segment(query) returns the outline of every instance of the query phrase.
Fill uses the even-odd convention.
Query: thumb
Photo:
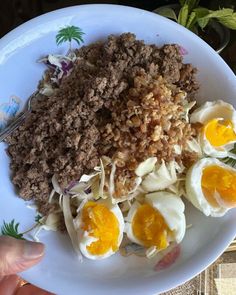
[[[29,268],[40,261],[44,254],[44,245],[41,243],[32,242],[23,240],[19,240],[6,236],[0,236],[0,276],[4,276],[18,273]]]

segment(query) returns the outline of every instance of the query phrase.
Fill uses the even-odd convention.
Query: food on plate
[[[231,208],[236,207],[236,169],[226,165],[217,159],[213,158],[203,158],[197,162],[188,170],[186,178],[186,196],[192,203],[196,207],[206,215],[217,216],[215,217],[222,216]]]
[[[83,255],[91,259],[101,259],[106,258],[118,251],[123,237],[124,225],[124,221],[122,213],[118,205],[107,201],[102,200],[97,202],[91,201],[86,202],[83,206],[75,219],[75,228],[77,229],[79,238],[79,247]]]
[[[188,99],[193,96],[198,87],[195,76],[196,70],[191,64],[183,64],[178,45],[165,45],[160,48],[154,45],[146,45],[141,41],[136,40],[133,34],[124,34],[118,37],[110,36],[107,41],[95,43],[75,51],[75,56],[69,55],[69,64],[74,63],[69,75],[62,77],[61,73],[55,83],[55,68],[49,68],[39,86],[40,90],[50,86],[53,93],[48,97],[42,94],[35,101],[31,115],[26,120],[7,140],[9,145],[8,150],[12,160],[11,165],[13,182],[18,189],[20,196],[26,200],[34,199],[41,213],[46,215],[50,209],[48,198],[52,187],[51,182],[52,177],[55,173],[60,186],[64,189],[83,174],[94,168],[99,162],[99,158],[104,154],[112,155],[116,152],[117,162],[122,162],[126,152],[140,156],[136,152],[137,142],[142,157],[148,157],[157,151],[158,156],[167,160],[174,156],[173,147],[177,142],[181,143],[194,132],[188,123],[183,120]],[[138,165],[130,159],[129,164],[129,171]],[[147,101],[142,102],[142,95],[147,95]],[[153,133],[152,138],[146,138],[149,131]],[[153,114],[151,111],[152,103],[156,104]],[[54,63],[58,68],[59,56]],[[183,157],[188,158],[188,154],[183,152]],[[156,91],[154,98],[151,91]],[[153,124],[158,125],[154,131]],[[138,122],[139,116],[143,121]],[[64,58],[61,63],[66,63]],[[52,58],[48,62],[53,63]]]
[[[158,251],[162,250],[167,248],[170,242],[174,241],[180,244],[185,234],[186,228],[186,224],[184,212],[185,207],[183,202],[180,197],[176,196],[175,194],[163,191],[146,194],[142,204],[137,201],[133,203],[128,213],[126,227],[126,231],[127,235],[130,240],[147,248],[154,247]]]
[[[183,171],[183,167],[180,167],[178,163],[174,161],[172,161],[167,164],[162,160],[161,164],[156,164],[150,172],[146,175],[144,175],[144,177],[141,185],[142,185],[143,189],[148,192],[153,192],[163,190],[168,188],[172,185],[177,182],[177,174]]]
[[[202,147],[205,154],[213,157],[222,158],[227,157],[229,152],[233,147],[236,142],[236,111],[232,105],[223,101],[219,100],[218,101],[208,102],[205,103],[193,112],[190,117],[190,123],[198,123],[202,124],[202,129],[200,134],[201,142]]]
[[[119,102],[112,113],[112,121],[105,125],[102,134],[103,141],[101,149],[103,155],[112,155],[112,159],[117,168],[116,171],[115,188],[113,197],[120,200],[125,199],[128,194],[134,189],[137,178],[136,169],[138,165],[149,158],[156,157],[159,164],[162,161],[170,162],[178,158],[180,162],[185,158],[195,157],[195,152],[189,152],[187,141],[191,141],[195,135],[195,131],[188,122],[182,119],[185,115],[185,104],[187,104],[187,93],[166,82],[161,76],[157,79],[143,73],[139,76],[135,76],[133,81],[134,87],[130,88],[127,96],[123,95],[125,99],[123,103]],[[181,150],[181,154],[176,154],[175,149],[176,145]],[[126,183],[123,182],[126,177]]]
[[[84,46],[77,50],[69,52],[66,56],[50,55],[42,59],[48,68],[39,84],[39,94],[32,107],[32,111],[23,124],[7,138],[8,152],[11,158],[12,180],[23,200],[32,200],[45,221],[44,229],[67,231],[75,250],[80,257],[84,256],[94,260],[106,258],[116,253],[122,246],[122,240],[128,239],[129,243],[141,247],[143,252],[149,258],[183,240],[186,230],[185,207],[181,197],[186,196],[194,205],[206,215],[223,216],[230,208],[235,207],[234,189],[235,170],[226,164],[235,157],[231,150],[236,141],[235,128],[235,111],[233,106],[222,101],[207,102],[201,106],[196,105],[195,97],[199,86],[196,80],[196,69],[190,64],[184,64],[178,45],[166,45],[159,47],[137,40],[133,34],[128,33],[118,36],[109,36],[106,41]]]

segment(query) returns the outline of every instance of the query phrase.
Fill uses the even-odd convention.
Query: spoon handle
[[[24,121],[26,117],[30,112],[30,110],[27,110],[23,112],[11,123],[10,123],[8,127],[6,128],[1,132],[0,133],[0,143],[10,134]]]

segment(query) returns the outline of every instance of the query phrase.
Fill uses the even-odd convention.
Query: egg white
[[[205,124],[209,121],[215,118],[221,118],[225,120],[229,120],[232,122],[235,133],[236,131],[236,111],[232,105],[221,100],[216,101],[207,101],[200,107],[193,112],[190,117],[190,123],[198,123]],[[226,144],[219,147],[215,147],[211,145],[203,132],[200,137],[201,145],[203,150],[205,154],[210,156],[220,158],[227,157],[228,153],[233,147],[233,146],[236,141],[232,141]]]
[[[97,260],[104,259],[114,254],[115,253],[112,249],[108,250],[109,251],[104,254],[100,255],[94,255],[89,252],[87,248],[92,243],[98,240],[97,238],[90,236],[89,237],[89,232],[85,231],[83,231],[81,227],[82,225],[82,218],[81,213],[83,209],[82,207],[81,210],[77,217],[75,221],[79,239],[79,247],[82,254],[86,257],[93,260]],[[116,204],[110,204],[112,203],[106,200],[100,200],[96,203],[104,204],[116,217],[118,221],[119,225],[119,229],[118,246],[119,247],[121,243],[123,238],[124,226],[124,220],[123,215],[118,205]]]
[[[162,191],[156,192],[145,195],[145,202],[149,204],[154,208],[160,212],[169,228],[175,234],[167,237],[168,242],[175,241],[178,243],[180,243],[184,237],[186,229],[186,222],[184,212],[185,206],[181,198],[172,193]],[[132,226],[132,222],[137,210],[141,205],[139,202],[135,201],[132,205],[129,211],[128,215],[126,219],[125,231],[128,237],[131,241],[143,246],[143,242],[136,238],[133,232]]]
[[[202,190],[201,181],[204,168],[208,166],[215,165],[219,166],[226,169],[236,171],[236,170],[214,158],[203,158],[194,164],[188,171],[186,177],[186,196],[191,203],[198,209],[206,215],[206,216],[219,217],[223,216],[230,209],[225,207],[222,202],[220,207],[213,207],[206,199]]]

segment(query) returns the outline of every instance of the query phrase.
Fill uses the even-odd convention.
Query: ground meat
[[[44,215],[51,210],[48,200],[51,189],[51,178],[55,174],[62,188],[66,188],[70,182],[80,178],[82,174],[90,171],[98,162],[102,147],[103,153],[115,151],[108,145],[105,150],[102,142],[101,129],[112,119],[111,115],[115,107],[124,100],[130,88],[134,87],[134,78],[141,73],[145,73],[153,77],[163,76],[166,81],[187,92],[188,97],[192,96],[198,87],[195,77],[196,70],[190,65],[183,64],[178,45],[165,45],[160,48],[155,45],[145,45],[143,41],[136,40],[134,34],[128,33],[117,37],[112,35],[104,42],[95,43],[77,50],[76,54],[78,58],[72,72],[69,77],[63,78],[59,86],[50,97],[40,96],[35,102],[31,113],[24,123],[7,138],[9,154],[11,158],[12,179],[19,191],[20,196],[25,200],[34,199],[40,210]],[[163,138],[162,146],[160,142],[160,151],[167,144]],[[50,73],[47,73],[47,79],[50,79]],[[158,136],[158,130],[156,130],[156,136]]]

